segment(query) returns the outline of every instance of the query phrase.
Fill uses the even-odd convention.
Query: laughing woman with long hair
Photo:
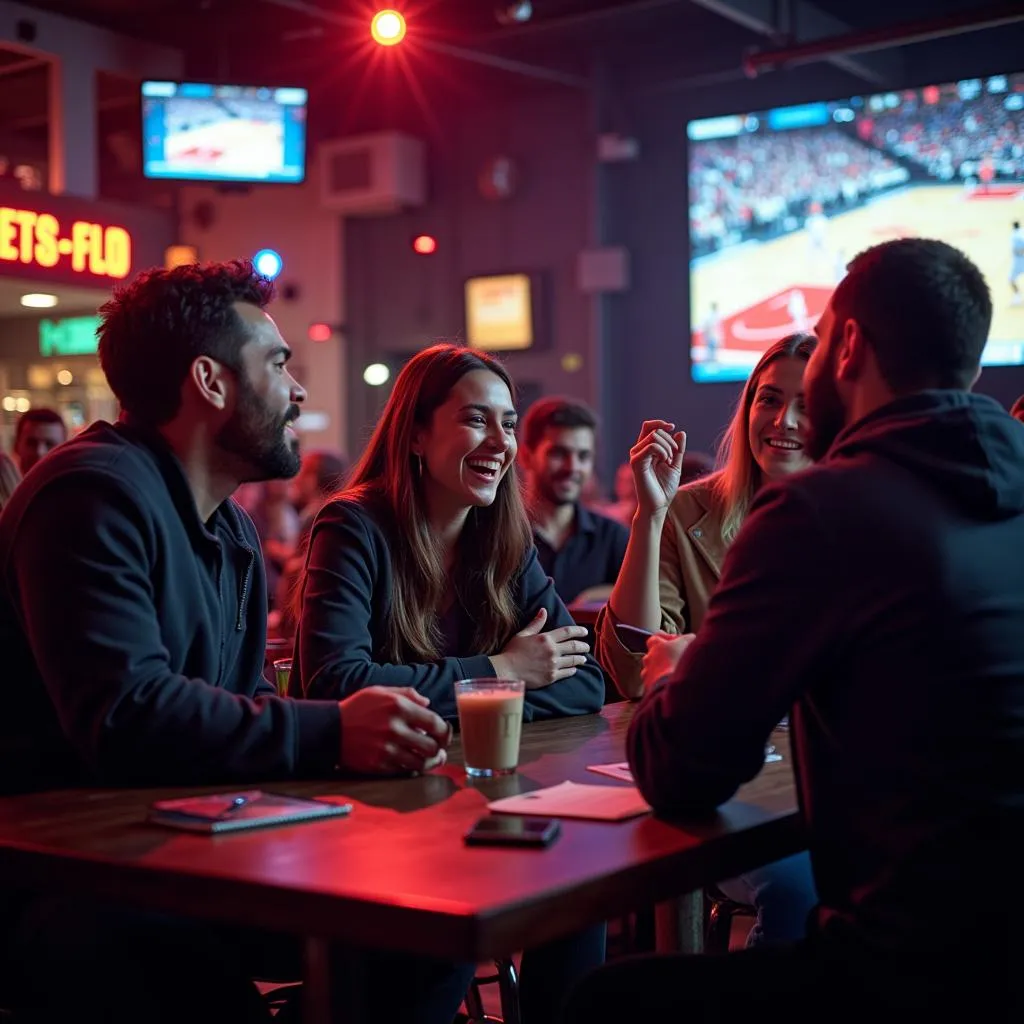
[[[517,452],[514,385],[502,365],[489,356],[446,343],[418,353],[401,371],[375,430],[345,489],[325,505],[314,521],[304,570],[297,595],[297,628],[292,678],[294,695],[336,700],[371,685],[410,687],[429,700],[433,711],[450,720],[458,718],[453,683],[469,677],[521,678],[526,684],[524,715],[526,721],[597,712],[604,700],[604,680],[584,641],[585,630],[575,625],[538,562],[513,463]],[[523,960],[521,996],[525,1024],[554,1020],[561,997],[577,978],[604,959],[603,926],[526,952]],[[398,761],[380,769],[402,771]]]
[[[598,712],[603,703],[603,678],[584,641],[585,630],[575,625],[538,563],[513,463],[517,450],[513,384],[500,362],[455,345],[437,345],[418,354],[402,370],[374,432],[345,489],[326,504],[313,522],[306,565],[298,588],[298,626],[292,679],[301,696],[336,700],[371,684],[414,687],[443,718],[456,719],[455,680],[496,675],[526,681],[525,720]]]

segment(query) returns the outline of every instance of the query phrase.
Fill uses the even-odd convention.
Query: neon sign
[[[0,263],[16,263],[45,269],[61,267],[84,275],[120,280],[128,276],[132,262],[132,238],[125,228],[113,225],[103,225],[86,220],[78,219],[63,224],[53,214],[0,205]]]
[[[56,356],[88,355],[96,354],[98,348],[97,332],[100,325],[100,317],[90,316],[84,316],[53,320],[44,319],[39,322],[39,347],[40,355],[45,357]]]

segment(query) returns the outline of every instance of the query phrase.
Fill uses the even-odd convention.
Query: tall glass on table
[[[459,720],[463,754],[467,775],[476,778],[486,778],[513,774],[518,766],[525,688],[523,680],[497,679],[464,679],[454,684]]]

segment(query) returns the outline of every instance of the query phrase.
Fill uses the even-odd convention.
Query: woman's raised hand
[[[639,512],[651,516],[666,510],[679,487],[686,444],[685,432],[675,430],[675,424],[659,420],[644,421],[637,443],[630,450],[630,463],[634,477],[637,495]]]

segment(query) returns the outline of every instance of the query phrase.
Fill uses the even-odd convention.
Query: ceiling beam
[[[958,14],[906,23],[789,46],[773,50],[761,50],[747,56],[748,69],[756,75],[761,68],[770,69],[812,62],[836,54],[858,54],[955,36],[961,36],[968,32],[1004,27],[1024,22],[1024,6],[1018,0],[984,9],[975,8]]]
[[[808,43],[854,31],[853,26],[821,9],[808,0],[702,0],[691,0],[697,5],[760,35],[796,45]],[[876,86],[897,85],[902,79],[903,62],[899,53],[891,51],[857,55],[838,53],[828,54],[822,58],[845,71]]]

